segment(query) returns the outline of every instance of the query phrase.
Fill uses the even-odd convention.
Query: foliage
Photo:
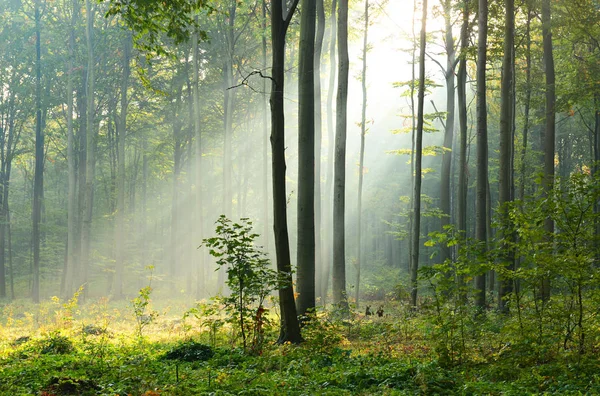
[[[253,352],[259,353],[262,348],[264,328],[267,310],[264,305],[264,301],[271,291],[279,287],[280,283],[277,272],[269,267],[269,261],[261,250],[255,246],[254,242],[259,235],[252,232],[252,224],[247,218],[242,218],[239,223],[235,223],[221,215],[216,223],[216,237],[204,239],[202,246],[208,247],[211,255],[216,258],[219,269],[227,271],[227,278],[226,283],[230,290],[230,296],[221,296],[218,300],[224,304],[229,316],[230,322],[235,324],[240,331],[244,350],[247,348],[247,337],[251,336]]]
[[[148,309],[150,302],[150,298],[152,291],[151,282],[152,284],[152,272],[154,268],[152,265],[147,267],[151,272],[149,279],[149,285],[140,289],[138,292],[138,296],[131,300],[131,303],[136,321],[136,332],[138,337],[142,337],[143,329],[153,321],[158,316],[158,312]]]
[[[214,353],[211,347],[203,344],[192,341],[186,341],[174,347],[164,355],[164,359],[173,360],[177,360],[189,362],[198,361],[206,361],[213,357]]]

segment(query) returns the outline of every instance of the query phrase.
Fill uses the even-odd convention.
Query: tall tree
[[[365,138],[366,132],[367,87],[366,77],[367,73],[368,32],[369,22],[369,0],[365,0],[364,11],[364,33],[363,38],[362,61],[361,86],[362,86],[362,112],[361,110],[359,163],[358,178],[357,217],[357,241],[356,284],[355,295],[356,307],[359,308],[360,285],[362,257],[362,197],[363,189],[364,167]]]
[[[199,35],[196,29],[192,37],[193,75],[193,83],[192,87],[193,101],[193,112],[192,112],[195,142],[195,182],[196,186],[195,197],[195,208],[196,240],[201,240],[204,238],[203,231],[203,222],[204,218],[202,209],[203,205],[202,189],[203,181],[202,146],[202,138],[200,120],[200,105],[199,86],[200,82],[199,73],[200,66],[199,41]],[[205,289],[204,278],[204,255],[198,250],[196,257],[198,262],[197,273],[198,277],[196,295],[199,299],[201,292]],[[194,18],[198,23],[198,15]]]
[[[452,154],[452,145],[454,137],[455,103],[455,75],[456,61],[452,17],[452,0],[442,0],[441,3],[444,15],[444,20],[445,24],[444,31],[445,36],[444,40],[446,56],[446,66],[442,69],[445,79],[447,104],[443,148],[442,164],[440,178],[440,208],[442,212],[441,223],[442,232],[450,224],[451,210],[450,190]],[[450,247],[446,244],[442,244],[440,252],[440,261],[443,262],[450,257]]]
[[[120,114],[117,129],[118,133],[117,146],[117,162],[118,168],[117,175],[117,204],[115,241],[116,249],[115,277],[114,280],[113,294],[119,299],[122,295],[123,279],[125,252],[125,183],[125,144],[127,129],[128,101],[128,94],[130,69],[131,36],[127,30],[123,38],[123,51],[122,68]]]
[[[512,119],[513,97],[512,93],[513,81],[513,64],[515,15],[514,14],[514,0],[506,0],[505,5],[505,18],[504,51],[502,71],[501,92],[500,137],[500,163],[499,186],[499,207],[501,222],[505,231],[503,236],[506,241],[501,248],[501,261],[507,270],[514,269],[514,256],[510,241],[512,234],[509,230],[509,222],[507,205],[511,200],[512,181],[511,174],[511,161],[513,150],[513,124]],[[499,281],[498,306],[501,311],[507,311],[506,297],[512,292],[512,281],[504,276]]]
[[[95,151],[96,145],[95,122],[95,103],[94,105],[95,77],[94,42],[93,31],[93,20],[95,12],[95,8],[90,0],[86,0],[86,17],[87,23],[86,30],[87,62],[85,87],[86,107],[86,111],[85,148],[81,148],[85,153],[85,174],[84,183],[80,185],[80,189],[83,189],[83,203],[82,207],[83,211],[81,219],[81,254],[80,258],[81,266],[81,284],[87,283],[88,279],[92,218],[93,210],[93,198],[95,171]]]
[[[322,235],[322,206],[321,177],[322,141],[322,99],[321,76],[321,60],[325,30],[325,17],[324,0],[316,0],[317,21],[315,43],[314,68],[314,96],[315,118],[315,187],[314,196],[315,194],[315,276],[319,275],[315,281],[315,297],[320,297],[323,302],[322,285],[324,280],[320,275],[323,271],[323,253],[321,237]]]
[[[412,307],[416,309],[417,303],[417,293],[418,289],[417,276],[419,264],[420,242],[420,232],[421,220],[420,222],[421,202],[422,166],[422,151],[423,139],[424,119],[425,71],[426,37],[427,7],[427,0],[423,0],[420,39],[419,72],[419,81],[417,121],[415,152],[415,168],[413,192],[413,216],[411,234],[412,234],[410,260],[411,300]]]
[[[476,195],[476,227],[475,238],[479,243],[482,250],[487,250],[487,231],[486,227],[487,215],[486,202],[488,170],[488,147],[487,124],[486,76],[487,48],[488,10],[488,0],[479,0],[477,60],[476,82],[477,134],[477,171],[476,182],[477,186]],[[486,283],[485,272],[476,276],[475,281],[475,286],[477,293],[475,304],[480,309],[484,309],[486,305]]]
[[[551,12],[551,5],[550,0],[542,0],[542,24],[543,46],[544,61],[546,81],[545,94],[545,126],[544,149],[544,172],[543,183],[544,193],[549,197],[552,193],[554,183],[555,163],[555,105],[556,101],[555,88],[555,69],[553,53],[553,48]],[[550,284],[548,278],[544,278],[542,282],[541,291],[541,296],[543,300],[548,300],[550,296]],[[554,221],[549,217],[545,219],[544,228],[548,236],[554,234]]]
[[[334,170],[333,172],[334,156],[334,121],[333,102],[335,86],[336,70],[336,48],[337,26],[336,20],[337,0],[331,2],[329,54],[330,65],[327,100],[327,135],[328,147],[326,177],[324,197],[324,205],[323,218],[325,221],[323,228],[325,230],[324,243],[325,246],[331,246],[333,239],[332,228],[333,188]],[[322,249],[323,269],[322,275],[321,292],[322,297],[326,299],[329,286],[329,282],[333,260],[332,253],[333,249]]]
[[[335,145],[334,178],[333,223],[333,302],[344,311],[348,308],[346,289],[345,260],[345,176],[346,154],[347,108],[349,67],[348,44],[348,0],[339,0],[337,33],[338,37],[338,84],[336,102],[336,126]]]
[[[284,9],[284,2],[277,0],[271,0],[272,71],[270,104],[271,108],[271,131],[273,202],[274,228],[277,270],[287,283],[279,287],[279,300],[281,315],[281,330],[279,338],[280,343],[286,342],[299,343],[302,339],[295,305],[291,273],[291,266],[287,219],[287,200],[285,182],[285,171],[286,167],[285,154],[284,82],[285,48],[285,38],[291,20],[298,4],[298,0],[294,0],[288,10]]]
[[[298,145],[298,186],[297,219],[297,290],[298,294],[297,303],[298,315],[304,315],[315,306],[315,220],[314,215],[315,193],[315,93],[314,87],[315,83],[314,66],[316,15],[316,0],[302,0],[300,33],[298,90],[299,94]]]
[[[35,27],[36,47],[35,82],[35,110],[36,114],[35,129],[35,173],[34,178],[33,211],[32,215],[33,227],[32,235],[33,241],[33,269],[32,298],[35,303],[39,303],[40,299],[40,254],[41,234],[40,229],[42,205],[43,189],[44,153],[44,141],[42,113],[42,95],[41,78],[42,74],[41,57],[41,21],[42,15],[41,0],[35,0]]]
[[[68,175],[68,193],[67,216],[68,227],[67,234],[67,258],[65,287],[62,295],[66,297],[71,295],[75,271],[76,259],[75,252],[76,224],[77,218],[76,197],[75,139],[74,135],[73,118],[74,107],[73,103],[75,74],[73,61],[75,49],[75,28],[78,20],[79,12],[79,1],[72,0],[71,23],[69,34],[69,39],[67,69],[67,147]]]
[[[268,99],[267,92],[267,78],[262,78],[262,86],[263,96],[261,100],[262,128],[263,128],[262,149],[262,169],[263,177],[262,182],[263,204],[262,210],[263,212],[263,241],[265,251],[269,251],[269,243],[271,234],[269,231],[269,193],[268,189],[269,173],[268,158],[269,132],[267,106]],[[262,0],[262,57],[262,67],[267,70],[267,0]]]
[[[460,35],[461,49],[457,79],[457,91],[459,118],[460,138],[459,148],[458,185],[458,206],[457,221],[458,231],[466,237],[467,225],[467,189],[468,185],[467,174],[467,142],[468,128],[466,92],[467,68],[467,54],[469,43],[469,36],[470,0],[465,0],[463,4],[461,31]]]

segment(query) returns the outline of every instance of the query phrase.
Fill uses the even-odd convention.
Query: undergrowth
[[[416,313],[396,302],[385,302],[386,315],[382,318],[357,314],[350,320],[341,321],[325,312],[320,312],[302,328],[305,342],[300,346],[275,344],[277,329],[274,324],[265,329],[265,345],[261,355],[246,353],[233,325],[225,322],[216,329],[206,325],[207,318],[183,317],[185,306],[166,307],[145,327],[143,338],[137,334],[135,317],[127,305],[115,305],[99,299],[80,310],[51,302],[36,307],[17,302],[5,305],[0,323],[0,395],[200,395],[204,394],[299,395],[449,395],[600,394],[600,366],[595,353],[539,353],[545,346],[506,341],[505,326],[513,326],[500,315],[490,313],[484,318],[469,321],[461,335],[451,326],[452,335],[440,339],[441,324],[431,320],[436,311],[426,309]],[[65,314],[51,310],[69,309],[69,321],[64,320]],[[271,323],[277,323],[277,311],[273,310]]]

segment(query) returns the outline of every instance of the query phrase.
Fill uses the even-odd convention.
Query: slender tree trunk
[[[298,84],[299,104],[298,159],[298,166],[297,237],[297,289],[298,293],[297,304],[298,315],[304,315],[315,307],[315,223],[314,214],[315,192],[315,173],[314,169],[315,157],[315,86],[314,63],[316,14],[316,0],[302,0],[301,27],[299,58],[299,79]]]
[[[36,46],[35,85],[36,89],[35,108],[36,106],[35,139],[35,166],[32,221],[33,219],[33,271],[32,298],[34,303],[39,303],[40,299],[40,242],[41,244],[40,230],[43,188],[44,150],[44,136],[42,126],[41,74],[41,0],[35,0],[35,24]]]
[[[466,96],[466,84],[467,72],[466,68],[467,60],[467,53],[469,46],[469,36],[470,0],[465,0],[463,7],[463,18],[461,28],[461,50],[457,80],[457,86],[459,114],[460,138],[459,148],[460,156],[458,170],[458,207],[457,220],[458,230],[464,239],[467,235],[467,190],[468,186],[467,147],[468,123],[468,118]],[[459,281],[462,283],[462,277]]]
[[[233,128],[232,130],[234,103],[233,105],[235,89],[229,89],[234,85],[233,80],[234,33],[237,5],[237,0],[230,1],[228,25],[226,29],[227,54],[224,67],[224,154],[223,159],[224,185],[223,212],[227,217],[231,217],[232,213],[232,140]]]
[[[321,57],[322,53],[325,29],[325,21],[324,0],[316,0],[317,23],[316,30],[315,46],[314,65],[314,85],[315,94],[314,98],[315,116],[315,189],[314,193],[315,197],[315,270],[315,297],[320,299],[322,303],[324,298],[322,293],[323,289],[322,285],[323,281],[322,277],[324,260],[323,261],[322,236],[322,205],[321,176],[322,154],[322,99],[321,76]]]
[[[180,243],[181,239],[180,209],[182,204],[180,197],[182,161],[184,146],[182,134],[182,126],[180,110],[182,105],[182,91],[183,79],[179,74],[173,77],[173,87],[175,94],[175,101],[173,111],[173,123],[172,128],[174,149],[173,152],[173,185],[171,213],[171,234],[170,232],[171,259],[169,272],[173,279],[178,275],[180,275],[179,266],[182,259],[182,255]]]
[[[551,5],[550,0],[542,0],[542,25],[543,47],[546,81],[545,106],[545,128],[544,151],[544,167],[543,188],[546,196],[550,197],[553,192],[555,167],[554,163],[555,149],[555,76],[551,22]],[[542,300],[547,301],[550,297],[550,282],[547,277],[542,280],[541,291]],[[544,224],[544,229],[551,241],[551,236],[554,232],[554,223],[552,219],[547,217]]]
[[[116,249],[116,268],[114,281],[113,294],[116,298],[120,298],[123,294],[123,280],[125,252],[125,174],[125,142],[127,130],[127,124],[128,102],[127,92],[129,87],[131,39],[130,33],[126,32],[123,42],[123,71],[121,85],[121,106],[118,127],[117,150],[118,173],[117,182],[117,198],[116,239],[115,243]]]
[[[512,116],[513,98],[511,89],[513,85],[513,61],[512,57],[514,44],[514,0],[506,0],[505,5],[505,13],[504,55],[502,71],[501,92],[500,137],[500,162],[499,185],[499,207],[503,237],[506,242],[500,248],[501,253],[500,262],[508,270],[514,270],[514,254],[512,247],[513,234],[509,229],[509,220],[507,204],[511,201],[511,160],[513,148],[512,134],[513,128]],[[505,300],[512,291],[512,280],[502,277],[499,284],[498,303],[499,310],[505,312],[509,309]]]
[[[356,308],[359,309],[360,287],[362,256],[362,200],[364,169],[364,156],[365,146],[366,124],[367,94],[367,85],[366,81],[367,67],[368,39],[369,15],[369,0],[365,0],[364,11],[364,25],[363,48],[362,71],[361,77],[362,93],[361,127],[360,138],[359,171],[357,206],[357,244],[356,285],[355,296]]]
[[[526,35],[526,73],[525,92],[524,113],[523,140],[520,159],[521,161],[520,175],[519,192],[519,198],[522,202],[525,197],[526,162],[526,155],[528,146],[529,124],[529,117],[531,101],[531,21],[533,17],[531,6],[528,3],[527,10]]]
[[[336,69],[336,41],[337,25],[336,20],[337,0],[332,0],[330,20],[330,40],[329,44],[330,66],[327,101],[327,119],[328,147],[324,205],[323,217],[324,221],[323,229],[325,230],[324,240],[324,244],[327,248],[322,250],[323,269],[322,278],[323,276],[322,287],[323,305],[326,305],[327,295],[333,260],[332,250],[333,238],[332,230],[333,202],[333,184],[334,174],[333,169],[334,159],[334,125],[333,100],[335,87]]]
[[[486,227],[487,217],[486,201],[488,169],[488,148],[487,125],[486,81],[487,48],[488,0],[479,0],[478,36],[477,81],[477,171],[476,210],[476,223],[475,238],[480,244],[482,250],[480,259],[483,260],[483,256],[487,250],[487,231]],[[476,276],[475,281],[475,287],[477,291],[475,302],[476,306],[481,310],[485,309],[486,305],[486,278],[485,273]]]
[[[91,228],[93,209],[93,196],[95,172],[95,120],[94,88],[95,86],[95,66],[93,46],[93,27],[94,9],[90,0],[86,0],[86,9],[87,25],[86,34],[88,63],[87,64],[86,99],[86,109],[87,113],[86,118],[86,137],[85,158],[86,162],[85,169],[85,186],[80,186],[80,188],[85,188],[84,192],[83,213],[81,237],[81,259],[82,273],[80,274],[81,284],[86,284],[88,280],[88,274],[90,250]]]
[[[200,123],[200,108],[199,85],[199,72],[200,64],[199,55],[198,34],[195,32],[192,38],[193,52],[193,84],[192,88],[193,100],[193,110],[192,115],[193,119],[195,142],[195,163],[196,167],[195,174],[195,182],[196,186],[195,197],[195,206],[196,240],[201,241],[204,236],[203,231],[203,224],[204,218],[202,210],[203,206],[202,188],[203,182],[202,143],[202,139]],[[205,289],[204,270],[204,254],[198,250],[195,255],[198,264],[197,271],[198,278],[196,287],[197,287],[196,295],[198,299]],[[195,16],[196,22],[198,21],[198,16]]]
[[[417,308],[417,293],[418,289],[417,276],[419,264],[420,242],[421,185],[422,181],[422,152],[424,120],[425,70],[426,36],[427,8],[427,0],[423,0],[420,39],[419,74],[418,107],[415,152],[415,167],[413,197],[413,217],[411,233],[412,237],[411,259],[410,266],[411,288],[411,304],[413,308]]]
[[[441,218],[441,231],[444,232],[445,227],[450,224],[451,214],[451,191],[450,187],[451,175],[452,153],[452,145],[454,137],[455,103],[455,54],[452,19],[452,5],[450,0],[445,0],[442,4],[444,9],[445,31],[445,45],[447,57],[446,62],[445,75],[447,106],[447,113],[445,125],[444,146],[440,179],[440,208],[443,214]],[[451,248],[445,243],[441,245],[440,256],[440,263],[451,257]]]
[[[292,8],[286,12],[285,18],[281,0],[271,0],[271,27],[272,49],[272,80],[270,101],[271,111],[271,132],[272,160],[274,231],[277,268],[279,275],[285,279],[286,284],[279,287],[279,301],[281,313],[281,330],[278,342],[282,343],[287,342],[298,343],[302,341],[296,310],[291,274],[291,266],[287,219],[287,200],[285,184],[285,172],[286,168],[285,155],[284,83],[285,47],[285,37],[289,23],[297,5],[297,0],[292,4]]]
[[[263,243],[265,251],[269,252],[269,243],[271,238],[271,234],[269,230],[269,192],[268,188],[269,176],[268,157],[269,135],[269,131],[267,107],[268,102],[267,89],[267,79],[263,77],[262,82],[263,97],[261,99],[262,126],[263,130],[262,145],[262,171],[263,177],[262,181],[263,205]],[[262,0],[262,60],[263,68],[267,70],[267,0]]]
[[[76,192],[75,143],[73,123],[74,81],[74,66],[73,62],[75,47],[75,27],[78,21],[79,7],[79,0],[72,0],[72,14],[71,25],[69,35],[69,53],[67,65],[67,74],[68,78],[67,85],[67,150],[68,172],[68,192],[67,215],[67,253],[65,287],[62,291],[63,296],[67,298],[72,294],[72,290],[76,264],[75,257],[77,213],[76,200],[77,199]]]
[[[336,101],[336,125],[335,148],[334,177],[333,226],[333,301],[343,312],[348,310],[348,304],[346,292],[345,243],[345,180],[346,152],[347,108],[349,67],[348,46],[348,0],[340,0],[338,12],[338,56],[339,60],[338,71],[338,85]]]

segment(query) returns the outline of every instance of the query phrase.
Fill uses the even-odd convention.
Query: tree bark
[[[555,70],[553,54],[553,47],[551,23],[551,5],[550,0],[542,0],[542,20],[543,52],[546,80],[545,105],[545,128],[544,151],[544,168],[543,187],[545,195],[549,198],[552,193],[554,186],[554,181],[555,167],[554,163],[555,151],[555,104],[556,100],[555,93]],[[546,276],[542,281],[541,290],[541,297],[543,301],[547,301],[550,297],[550,284],[549,280]],[[554,221],[548,216],[544,223],[544,229],[551,242],[554,231]]]
[[[412,241],[410,267],[411,295],[411,304],[413,308],[417,308],[417,296],[418,288],[417,277],[419,264],[420,242],[420,229],[421,195],[422,173],[422,152],[424,120],[425,70],[426,36],[427,8],[427,0],[423,0],[420,39],[419,72],[419,82],[417,120],[415,152],[415,167],[413,197],[413,217],[411,233],[412,235]]]
[[[359,309],[361,271],[362,257],[362,200],[364,169],[364,161],[366,126],[367,92],[367,85],[366,81],[367,67],[368,38],[369,16],[369,0],[365,0],[364,11],[364,25],[363,48],[362,71],[361,75],[362,97],[362,101],[360,141],[358,184],[357,211],[357,250],[355,299],[356,309]]]
[[[192,87],[193,101],[193,112],[192,112],[195,142],[195,182],[196,186],[195,197],[195,220],[196,240],[201,241],[204,236],[203,229],[204,214],[203,216],[203,204],[202,190],[203,180],[202,147],[202,138],[200,122],[199,71],[200,66],[199,51],[199,38],[197,32],[194,32],[192,39],[193,53],[193,83]],[[196,297],[200,299],[201,293],[205,290],[204,269],[204,254],[198,249],[194,255],[197,261],[197,271]],[[198,15],[194,18],[198,23]]]
[[[314,87],[315,93],[314,97],[315,117],[315,190],[314,192],[315,198],[315,297],[323,301],[323,278],[322,278],[324,259],[322,245],[322,194],[321,187],[322,143],[322,99],[321,76],[321,58],[323,47],[325,28],[325,19],[324,0],[316,0],[317,23],[316,30],[315,46],[314,65]]]
[[[333,301],[341,310],[343,314],[348,310],[348,304],[346,292],[345,257],[345,177],[347,108],[349,64],[348,51],[348,0],[340,0],[338,12],[338,56],[339,60],[338,71],[338,84],[336,102],[336,120],[334,179],[333,224]]]
[[[41,0],[35,0],[35,24],[36,46],[35,83],[36,92],[35,97],[36,118],[35,125],[35,165],[32,220],[33,226],[32,236],[33,240],[33,269],[32,298],[34,303],[40,302],[40,230],[43,188],[44,152],[44,136],[42,127],[41,72]]]
[[[299,56],[299,73],[298,90],[299,94],[298,139],[298,189],[297,212],[297,285],[297,310],[299,315],[304,315],[315,307],[315,220],[314,216],[315,190],[315,87],[314,63],[316,14],[316,0],[302,0],[301,26]]]
[[[459,114],[460,138],[460,156],[458,170],[458,207],[457,220],[458,230],[461,234],[461,238],[466,238],[467,234],[467,198],[468,178],[467,155],[468,115],[467,111],[466,92],[467,69],[466,71],[469,34],[470,0],[465,0],[463,7],[463,18],[461,28],[461,52],[460,56],[457,80],[457,91]]]
[[[446,110],[447,114],[446,118],[441,172],[440,179],[440,208],[443,215],[440,222],[442,233],[450,223],[451,215],[451,192],[450,188],[452,156],[452,145],[454,137],[455,103],[455,56],[454,39],[452,31],[452,5],[450,0],[444,0],[442,4],[444,10],[445,30],[445,48],[447,56],[446,60],[445,77],[447,105]],[[445,243],[441,245],[440,254],[440,263],[451,257],[451,248]]]
[[[479,0],[478,35],[477,80],[476,96],[477,106],[477,169],[476,212],[476,224],[475,237],[483,250],[480,258],[482,261],[487,249],[487,236],[486,223],[487,219],[486,198],[487,191],[488,157],[487,116],[486,82],[488,5],[488,0]],[[476,276],[475,281],[475,286],[477,293],[475,301],[476,306],[481,310],[485,309],[486,305],[486,281],[485,272]]]
[[[271,0],[272,72],[270,103],[271,111],[271,131],[273,200],[274,228],[277,268],[279,275],[286,282],[279,289],[279,300],[281,315],[281,324],[278,342],[282,343],[287,342],[298,343],[302,341],[296,310],[291,273],[291,266],[287,219],[287,200],[285,182],[285,172],[286,168],[285,155],[284,83],[285,41],[286,32],[297,5],[297,0],[293,2],[291,9],[284,12],[281,0]]]
[[[331,32],[329,46],[330,66],[327,101],[327,117],[328,145],[327,164],[325,190],[324,211],[323,217],[325,221],[324,227],[325,233],[324,239],[325,241],[324,245],[330,247],[333,243],[332,224],[333,210],[333,185],[334,173],[333,169],[334,159],[334,122],[333,103],[337,65],[336,64],[336,48],[337,26],[336,12],[337,8],[337,0],[332,0],[330,20],[330,30]],[[323,270],[322,295],[324,298],[323,305],[326,305],[327,295],[333,262],[333,249],[323,249]]]
[[[67,298],[72,294],[72,290],[76,263],[75,258],[77,210],[76,203],[77,198],[76,193],[75,143],[73,123],[73,112],[74,66],[73,62],[75,47],[75,28],[78,21],[79,11],[79,0],[72,0],[72,14],[71,25],[69,35],[69,53],[67,65],[67,74],[68,78],[67,85],[67,150],[68,172],[68,192],[67,215],[67,257],[66,268],[65,287],[62,291],[63,296]]]
[[[506,0],[505,5],[505,19],[504,52],[502,71],[501,92],[500,137],[500,162],[499,185],[499,213],[501,221],[501,228],[505,242],[500,249],[501,255],[500,260],[502,265],[508,270],[514,270],[514,254],[512,247],[513,233],[509,231],[509,217],[507,205],[511,200],[511,173],[512,169],[511,160],[513,149],[512,133],[513,129],[512,115],[513,99],[512,91],[513,81],[513,57],[515,19],[514,10],[514,0]],[[505,300],[512,291],[512,281],[503,276],[499,280],[498,307],[500,311],[505,312],[509,309]]]
[[[86,0],[86,10],[87,24],[86,35],[87,47],[86,102],[86,109],[87,113],[86,117],[85,162],[85,185],[79,187],[84,189],[82,226],[81,235],[81,265],[80,284],[86,284],[88,280],[88,274],[90,250],[91,230],[93,207],[93,200],[95,169],[95,150],[96,146],[95,119],[94,89],[95,85],[95,67],[93,41],[93,20],[95,11],[90,0]]]
[[[123,291],[123,280],[125,252],[125,157],[125,143],[127,128],[128,100],[127,93],[129,85],[130,67],[131,37],[129,32],[126,32],[123,42],[123,71],[121,85],[121,106],[118,127],[117,150],[118,173],[117,182],[117,198],[116,239],[115,243],[116,249],[116,267],[113,291],[113,295],[117,298],[121,298]]]

